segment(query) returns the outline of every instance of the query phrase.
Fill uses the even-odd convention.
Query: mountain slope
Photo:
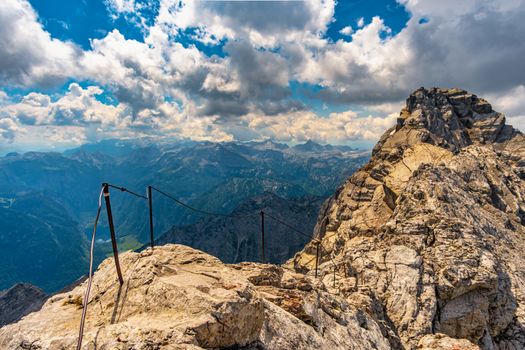
[[[268,192],[262,195],[252,197],[232,212],[232,217],[211,216],[205,217],[193,224],[180,227],[175,227],[165,233],[157,240],[157,244],[175,243],[187,245],[204,251],[219,258],[225,262],[232,263],[244,261],[261,261],[261,224],[260,211],[263,210],[267,213],[302,231],[307,235],[302,235],[266,217],[265,222],[265,253],[266,261],[273,263],[282,263],[291,257],[308,242],[316,222],[316,216],[322,203],[323,199],[318,197],[308,197],[295,200],[287,200]]]
[[[62,153],[46,152],[30,152],[0,157],[0,218],[3,225],[0,229],[0,290],[19,282],[32,282],[50,293],[75,280],[85,273],[86,245],[84,241],[91,233],[101,182],[109,182],[143,194],[147,185],[153,185],[201,209],[227,214],[249,198],[269,191],[290,200],[309,195],[328,196],[350,174],[369,158],[369,153],[341,148],[327,148],[315,153],[290,150],[288,146],[270,142],[258,143],[160,142],[146,139],[137,141],[108,140]],[[112,188],[111,199],[117,237],[121,251],[138,248],[149,240],[148,202]],[[156,232],[162,233],[174,226],[193,224],[202,217],[177,205],[172,201],[154,192],[154,215]],[[106,216],[103,212],[100,220],[96,246],[96,264],[112,253]]]
[[[523,349],[525,342],[525,262],[522,255],[525,250],[525,185],[523,168],[525,164],[525,137],[519,132],[505,124],[505,116],[493,110],[488,102],[462,90],[426,89],[421,88],[409,97],[396,126],[386,132],[375,148],[370,162],[350,178],[325,204],[315,230],[326,252],[322,257],[321,271],[331,281],[335,268],[336,282],[332,289],[358,305],[371,310],[389,335],[392,347],[412,349],[432,334],[443,333],[454,338],[464,338],[484,349]],[[305,272],[313,268],[311,260],[317,246],[312,241],[293,261],[296,269]]]
[[[0,327],[17,321],[24,316],[41,308],[48,296],[40,289],[32,285],[23,283],[19,283],[9,289],[4,291],[0,291]]]
[[[0,221],[2,225],[0,232],[1,251],[0,258],[0,289],[8,288],[18,282],[28,282],[38,286],[47,292],[55,291],[74,281],[85,272],[88,265],[87,256],[88,245],[87,240],[76,221],[69,216],[67,210],[53,199],[44,194],[31,194],[18,196],[10,205],[0,206]]]
[[[386,132],[375,148],[370,162],[349,178],[323,206],[315,230],[317,237],[284,266],[248,263],[227,265],[210,256],[187,247],[169,244],[139,253],[126,253],[121,256],[125,285],[118,287],[112,259],[107,259],[95,274],[93,294],[90,298],[84,348],[94,347],[178,349],[220,348],[243,349],[314,349],[522,350],[525,343],[525,273],[523,255],[525,248],[524,195],[525,136],[504,123],[505,118],[485,101],[458,89],[422,89],[410,95],[396,126]],[[50,299],[41,310],[12,325],[0,328],[0,345],[9,348],[24,344],[35,344],[43,348],[74,348],[81,311],[77,305],[88,284],[84,283],[71,291]],[[318,279],[314,274],[317,241],[322,244]]]

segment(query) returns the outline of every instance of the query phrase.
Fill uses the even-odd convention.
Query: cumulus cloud
[[[330,113],[328,117],[321,117],[310,111],[280,114],[270,119],[264,116],[247,116],[248,125],[254,134],[258,134],[262,137],[270,138],[286,142],[300,142],[308,140],[315,140],[321,142],[339,144],[350,141],[363,140],[377,140],[385,130],[394,124],[398,114],[392,114],[387,117],[375,117],[371,115],[367,117],[360,117],[355,111],[347,111],[339,113]]]
[[[0,140],[3,140],[8,143],[12,143],[14,139],[16,134],[22,131],[22,128],[12,119],[0,116]]]
[[[236,2],[159,0],[157,17],[148,23],[140,12],[152,4],[151,0],[105,0],[112,18],[123,16],[140,25],[144,33],[144,41],[130,40],[116,28],[102,38],[91,40],[91,49],[82,51],[76,45],[53,38],[42,27],[35,12],[26,0],[4,0],[0,6],[0,31],[12,33],[0,38],[0,78],[8,85],[37,86],[41,84],[60,84],[66,77],[95,83],[85,88],[73,83],[61,96],[49,96],[35,90],[15,102],[0,90],[0,99],[3,140],[11,140],[20,128],[67,128],[71,133],[83,129],[81,140],[89,140],[101,134],[123,137],[134,135],[172,135],[202,140],[229,140],[239,138],[273,137],[283,141],[313,140],[340,143],[360,139],[372,140],[388,127],[408,94],[419,86],[459,86],[487,98],[519,126],[524,128],[525,112],[523,106],[525,73],[521,62],[525,54],[525,42],[521,37],[525,30],[525,0],[439,1],[398,0],[412,15],[404,29],[394,35],[381,17],[373,17],[368,23],[361,17],[353,28],[348,25],[339,32],[344,36],[335,42],[324,35],[334,19],[335,0]],[[329,108],[335,103],[359,112],[332,113],[324,118],[309,110],[306,100],[318,100]],[[202,45],[220,45],[224,57],[203,52],[191,40]],[[302,100],[292,90],[290,81],[317,87],[300,92],[306,97]],[[118,101],[113,104],[101,103],[103,94],[111,94]],[[57,141],[62,134],[56,130]]]
[[[118,17],[121,13],[129,13],[134,12],[135,8],[135,1],[133,0],[103,0],[110,11],[111,16],[114,18]]]
[[[346,26],[342,28],[339,32],[339,33],[343,35],[350,36],[353,32],[353,28],[350,26]]]
[[[38,21],[35,11],[27,0],[2,0],[0,4],[0,32],[4,34],[0,35],[0,78],[4,84],[9,83],[15,85],[30,85],[35,84],[50,85],[67,77],[75,76],[76,71],[75,62],[80,50],[74,44],[51,38],[50,34],[46,32]]]
[[[220,1],[193,1],[161,0],[159,15],[157,19],[157,25],[168,27],[175,31],[191,28],[198,28],[195,38],[203,42],[214,42],[225,39],[247,39],[257,46],[273,46],[280,41],[302,36],[304,32],[315,33],[325,30],[332,19],[335,7],[335,0],[308,0],[296,2],[282,1],[244,1],[240,2]]]
[[[377,17],[352,36],[352,43],[340,42],[326,48],[323,54],[308,64],[311,69],[302,72],[305,78],[325,84],[328,88],[320,97],[333,101],[380,101],[397,100],[419,86],[459,86],[480,94],[488,94],[509,89],[521,84],[525,78],[525,70],[521,69],[521,59],[525,54],[525,43],[520,38],[525,29],[525,24],[521,19],[525,14],[525,3],[521,1],[501,1],[442,1],[438,3],[415,1],[403,1],[412,16],[405,29],[395,36],[390,35],[382,20]],[[336,59],[343,64],[335,66],[342,67],[334,71],[325,69]],[[312,75],[311,71],[323,73],[318,76]],[[427,20],[420,24],[421,17]]]
[[[4,112],[14,119],[18,120],[22,123],[28,125],[77,125],[95,123],[103,125],[117,125],[125,116],[126,108],[121,104],[114,106],[105,104],[97,100],[96,97],[104,92],[98,87],[94,86],[90,86],[84,89],[76,83],[70,84],[68,92],[62,97],[55,101],[51,100],[50,96],[40,93],[32,92],[23,97],[21,101],[4,107]]]
[[[9,97],[7,93],[1,90],[0,91],[0,106],[7,102],[8,100],[9,102]]]
[[[97,98],[105,92],[99,86],[89,86],[85,88],[76,83],[71,83],[67,93],[55,101],[48,95],[36,92],[32,92],[26,95],[18,102],[5,105],[0,112],[0,134],[3,139],[11,143],[19,132],[25,131],[37,140],[41,140],[42,133],[46,134],[45,140],[60,143],[76,144],[87,140],[94,141],[105,138],[123,138],[149,136],[186,138],[197,140],[222,141],[231,141],[234,137],[219,126],[217,116],[193,118],[195,106],[190,105],[185,109],[181,110],[177,104],[165,102],[156,105],[154,109],[142,109],[139,113],[133,114],[130,107],[126,104],[121,102],[115,105],[105,104]]]

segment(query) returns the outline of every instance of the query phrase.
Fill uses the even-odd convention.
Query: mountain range
[[[0,217],[4,226],[0,229],[0,289],[8,288],[18,282],[29,282],[49,293],[55,291],[72,282],[85,273],[88,259],[87,253],[101,182],[109,182],[144,195],[146,186],[152,185],[202,210],[227,214],[244,205],[255,197],[270,193],[298,205],[314,197],[325,198],[349,175],[369,158],[369,153],[344,146],[321,145],[310,141],[302,145],[290,146],[269,141],[238,143],[187,142],[183,141],[157,141],[149,139],[134,140],[107,140],[59,153],[45,152],[10,153],[0,158]],[[120,251],[139,248],[149,240],[148,201],[111,188],[111,200]],[[153,195],[154,221],[156,238],[175,227],[185,227],[204,219],[202,215],[182,207],[155,191]],[[103,212],[97,234],[96,263],[112,253],[106,216]],[[315,219],[305,219],[304,230],[311,233]],[[256,258],[245,252],[240,255]],[[311,214],[311,206],[304,210]],[[279,261],[285,258],[279,254]]]

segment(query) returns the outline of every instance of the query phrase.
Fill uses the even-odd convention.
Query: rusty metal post
[[[265,255],[265,228],[264,215],[264,211],[261,210],[260,214],[261,216],[261,255],[262,263],[264,263],[266,262]]]
[[[152,187],[148,185],[147,190],[147,194],[149,205],[149,215],[150,235],[150,241],[151,247],[153,250],[154,246],[154,235],[153,216],[152,197]]]
[[[113,252],[117,273],[121,286],[124,283],[120,267],[119,260],[118,251],[115,232],[112,214],[110,201],[109,186],[107,183],[103,183],[103,190],[108,218],[108,226],[109,224]]]
[[[315,278],[319,277],[318,276],[318,271],[319,255],[320,241],[317,241],[316,254],[315,272]]]

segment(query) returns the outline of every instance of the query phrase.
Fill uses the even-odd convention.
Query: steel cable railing
[[[155,187],[151,186],[152,189],[168,198],[172,200],[181,206],[198,213],[210,216],[230,217],[235,218],[251,217],[259,214],[252,214],[254,213],[248,214],[227,214],[207,211],[196,208],[167,193]]]
[[[182,207],[204,215],[234,218],[246,218],[261,215],[261,236],[262,247],[261,252],[263,262],[265,261],[264,244],[264,220],[265,216],[269,218],[306,238],[311,239],[312,236],[296,228],[282,220],[262,210],[257,213],[243,214],[238,214],[232,213],[228,214],[212,212],[196,208],[190,205],[170,194],[153,186],[147,186],[147,196],[141,195],[124,187],[115,185],[108,183],[103,183],[99,196],[97,212],[95,219],[90,249],[90,258],[89,273],[86,290],[84,296],[82,313],[79,330],[79,336],[77,344],[77,350],[81,349],[88,304],[93,277],[93,264],[95,239],[102,206],[102,197],[104,196],[106,203],[106,207],[115,263],[120,284],[124,283],[118,257],[118,251],[111,209],[109,194],[109,188],[113,188],[130,194],[138,198],[144,199],[148,200],[150,217],[150,230],[151,248],[154,246],[152,209],[152,200],[151,189],[172,200]],[[319,245],[324,250],[320,241],[321,240],[317,240],[317,246],[315,274],[317,278],[317,267],[319,260]],[[332,257],[328,256],[333,261]]]

